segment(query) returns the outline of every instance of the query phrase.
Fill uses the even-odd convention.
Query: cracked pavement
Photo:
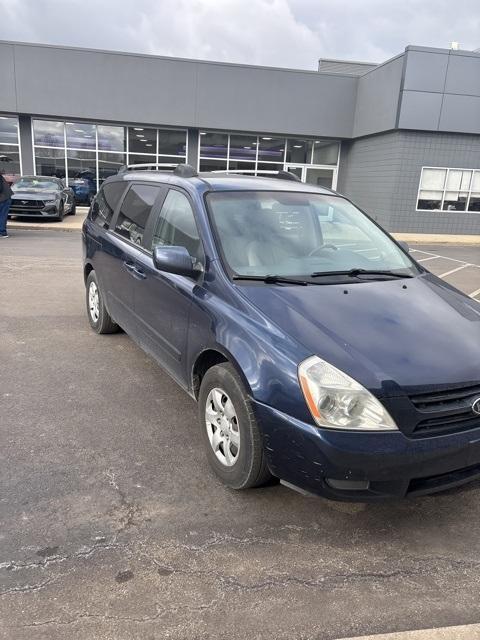
[[[480,482],[436,496],[380,505],[345,504],[301,496],[280,485],[239,493],[224,488],[211,474],[202,449],[195,404],[126,335],[96,336],[89,328],[84,309],[80,233],[15,230],[0,248],[0,378],[0,638],[7,640],[176,639],[236,639],[323,640],[399,630],[478,622],[480,615],[480,542],[478,538]]]

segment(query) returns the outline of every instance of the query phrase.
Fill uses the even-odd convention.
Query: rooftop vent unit
[[[335,59],[319,59],[318,64],[318,71],[322,73],[340,74],[344,75],[361,76],[376,68],[379,64],[375,63],[350,61]]]

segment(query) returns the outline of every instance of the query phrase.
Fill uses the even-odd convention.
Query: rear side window
[[[110,222],[114,211],[124,190],[125,186],[125,182],[111,182],[103,185],[96,197],[92,207],[90,216],[96,223],[105,228],[108,228]]]
[[[166,197],[159,217],[156,224],[152,240],[152,250],[155,245],[181,246],[186,248],[191,256],[201,260],[203,255],[201,244],[191,205],[186,196],[180,192],[175,190],[170,190]]]
[[[141,245],[142,243],[146,225],[153,205],[160,191],[160,187],[153,185],[145,185],[133,184],[127,193],[121,207],[116,224],[115,231],[120,235],[135,244]]]

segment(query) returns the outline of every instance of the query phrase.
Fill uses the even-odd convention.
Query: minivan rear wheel
[[[262,438],[243,383],[233,366],[227,362],[214,366],[207,371],[201,384],[198,402],[199,420],[207,452],[209,463],[215,472],[228,487],[235,489],[245,489],[263,485],[272,478],[267,466],[263,449]]]
[[[86,287],[86,301],[87,313],[90,325],[97,334],[110,334],[119,331],[119,326],[113,320],[106,309],[96,276],[95,271],[91,271],[87,278]]]

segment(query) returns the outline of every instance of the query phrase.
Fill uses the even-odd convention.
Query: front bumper
[[[8,216],[17,217],[34,217],[49,218],[58,216],[58,211],[56,203],[47,204],[42,208],[29,207],[28,205],[21,205],[23,206],[15,205],[12,201],[12,204],[8,213]]]
[[[378,433],[345,432],[320,428],[300,421],[252,399],[253,408],[264,437],[264,446],[268,464],[272,473],[283,480],[304,490],[338,500],[370,502],[413,495],[421,495],[436,492],[468,482],[480,476],[480,427],[452,434],[420,438],[409,438],[399,431]],[[367,489],[350,489],[348,483],[358,482],[369,485]],[[329,481],[346,486],[341,489],[332,487]]]

